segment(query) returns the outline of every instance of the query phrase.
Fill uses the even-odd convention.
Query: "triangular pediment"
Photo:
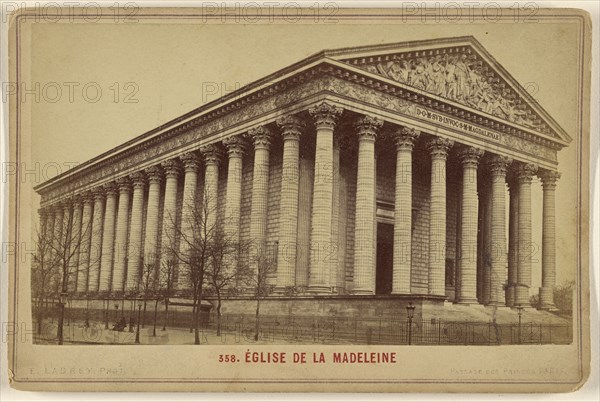
[[[408,87],[463,105],[467,107],[548,136],[566,144],[571,140],[567,133],[544,111],[533,97],[472,37],[458,37],[438,40],[400,43],[333,50],[324,52],[328,57],[347,63],[373,74],[385,77]]]

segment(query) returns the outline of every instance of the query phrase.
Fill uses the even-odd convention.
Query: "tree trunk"
[[[37,317],[37,332],[40,336],[42,332],[43,315],[44,316],[43,312],[40,307],[40,309],[38,309]]]
[[[191,334],[196,326],[196,324],[195,320],[196,314],[197,296],[195,295],[193,300],[192,313],[192,324],[190,327],[190,332]]]
[[[200,291],[198,296],[197,298],[195,316],[195,327],[194,331],[195,335],[195,343],[196,345],[200,345],[200,332],[199,330],[201,314],[201,309],[202,291]]]
[[[217,303],[217,322],[216,335],[219,336],[221,335],[221,299],[219,295]]]
[[[155,302],[153,326],[153,337],[156,337],[156,331],[157,317],[157,313],[159,300],[157,299]]]
[[[64,304],[60,304],[59,314],[58,329],[57,338],[58,336],[58,345],[63,345],[63,334],[64,316],[65,308]]]
[[[260,323],[260,298],[257,298],[256,315],[256,321],[255,326],[256,324],[255,331],[255,335],[254,340],[257,341],[258,341],[259,337]]]
[[[168,324],[168,313],[169,299],[167,298],[165,298],[165,313],[164,318],[162,331],[165,331]]]
[[[146,315],[147,307],[147,300],[144,300],[143,308],[143,312],[141,326],[143,328],[145,328]]]

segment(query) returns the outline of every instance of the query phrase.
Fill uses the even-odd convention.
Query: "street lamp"
[[[136,305],[135,295],[132,295],[133,298],[132,298],[130,302],[129,315],[129,332],[132,333],[134,332],[133,328],[134,322],[133,324],[134,318],[133,318],[135,311],[135,303]]]
[[[58,343],[59,345],[63,345],[63,341],[64,335],[63,336],[64,326],[64,322],[65,306],[67,302],[68,298],[68,293],[63,291],[59,295],[59,307],[60,311],[58,329]]]
[[[141,311],[143,303],[143,299],[139,297],[138,302],[138,309],[137,322],[137,326],[135,342],[136,344],[140,344],[140,327],[141,315]]]
[[[119,318],[118,315],[119,306],[118,302],[115,302],[114,306],[115,308],[115,323],[117,323]]]
[[[89,328],[90,327],[89,316],[89,308],[90,296],[88,293],[86,296],[86,305],[85,324],[85,328]]]
[[[520,344],[522,343],[521,338],[521,330],[522,320],[523,306],[520,304],[516,306],[518,314],[518,344]]]
[[[415,306],[414,306],[412,302],[409,302],[409,303],[406,307],[408,319],[408,345],[412,345],[412,321],[414,317]]]

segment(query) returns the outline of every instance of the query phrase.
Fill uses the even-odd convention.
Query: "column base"
[[[401,296],[411,295],[412,293],[410,289],[408,290],[392,290],[391,295],[403,295]]]
[[[353,295],[373,295],[376,293],[372,290],[364,289],[353,289],[352,292]]]
[[[308,293],[317,294],[331,294],[331,288],[330,286],[320,285],[309,285],[308,289],[307,290]]]
[[[293,285],[284,286],[278,285],[276,286],[275,287],[273,293],[277,295],[290,295],[294,293],[293,291],[294,287]]]
[[[479,305],[479,303],[477,299],[473,298],[468,298],[470,299],[461,299],[454,302],[455,304],[464,305],[475,305],[475,304]]]

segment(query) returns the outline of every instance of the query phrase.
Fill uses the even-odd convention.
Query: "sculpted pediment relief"
[[[376,57],[349,59],[345,61],[371,73],[380,75],[403,84],[464,105],[507,121],[558,138],[538,114],[527,103],[512,86],[502,79],[496,71],[470,46],[463,46],[392,54]]]

